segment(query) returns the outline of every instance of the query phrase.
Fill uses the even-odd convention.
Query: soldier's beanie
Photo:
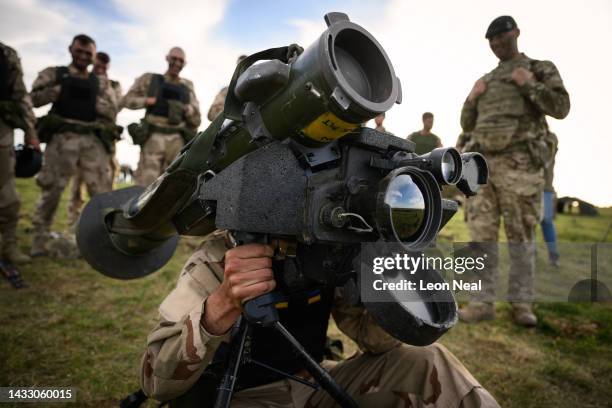
[[[490,24],[486,32],[485,37],[486,39],[490,39],[494,36],[498,34],[510,31],[518,27],[517,26],[516,21],[510,16],[501,16],[494,19]]]

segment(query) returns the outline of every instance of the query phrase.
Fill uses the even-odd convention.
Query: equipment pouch
[[[184,103],[180,101],[176,100],[168,100],[168,125],[176,125],[180,124],[183,120],[184,108]]]
[[[142,120],[138,123],[132,123],[128,125],[127,129],[130,136],[132,137],[133,143],[142,146],[146,143],[150,135],[148,123]]]
[[[105,149],[109,154],[114,155],[115,151],[115,141],[121,139],[121,133],[123,129],[121,126],[117,126],[113,124],[114,125],[105,125],[96,130],[96,135],[102,143]]]
[[[14,129],[18,128],[26,130],[26,124],[23,119],[23,115],[18,106],[15,102],[11,101],[0,101],[0,117],[9,127]]]
[[[53,136],[55,134],[61,129],[65,122],[59,116],[55,114],[50,113],[46,115],[37,119],[36,125],[36,129],[40,142],[45,143],[50,143]]]

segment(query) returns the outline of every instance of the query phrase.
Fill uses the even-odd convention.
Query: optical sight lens
[[[446,152],[443,157],[441,165],[441,169],[443,178],[448,182],[452,181],[456,175],[456,166],[455,161],[452,155],[448,152]]]
[[[401,174],[391,180],[385,195],[385,203],[390,207],[391,215],[391,219],[396,236],[401,241],[410,241],[416,234],[422,226],[425,215],[425,202],[424,197],[419,187],[413,180],[411,176],[406,174]]]

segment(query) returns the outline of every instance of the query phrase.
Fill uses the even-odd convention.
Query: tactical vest
[[[190,99],[190,95],[189,88],[183,84],[176,84],[165,81],[164,76],[160,74],[154,74],[151,79],[149,86],[148,93],[148,97],[156,97],[156,103],[153,105],[146,108],[146,113],[164,117],[168,117],[169,113],[169,106],[168,101],[172,100],[179,101],[185,104],[189,103]]]
[[[80,78],[70,75],[68,67],[56,67],[56,77],[61,89],[60,93],[56,101],[52,105],[51,112],[56,114],[64,118],[73,119],[82,121],[91,122],[96,119],[96,101],[99,88],[99,82],[97,76],[91,72],[87,79]]]
[[[492,153],[499,152],[537,137],[534,133],[533,124],[540,121],[540,114],[532,103],[526,97],[522,95],[519,88],[510,77],[514,68],[523,67],[531,71],[534,61],[522,57],[520,60],[503,62],[491,72],[483,77],[487,86],[486,90],[477,101],[478,116],[473,134],[474,142],[478,144],[480,150],[485,153]]]
[[[6,101],[11,100],[11,93],[9,88],[8,79],[8,70],[9,72],[8,59],[6,53],[7,51],[5,47],[0,44],[0,101]]]

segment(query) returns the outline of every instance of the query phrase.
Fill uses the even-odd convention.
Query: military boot
[[[513,303],[512,306],[513,310],[512,315],[513,322],[518,325],[526,327],[535,327],[537,323],[537,318],[532,311],[531,303]]]
[[[468,305],[459,310],[459,318],[463,321],[467,323],[473,323],[481,321],[489,320],[493,320],[495,317],[495,313],[494,304],[487,302],[470,302]]]
[[[11,263],[16,264],[22,264],[31,262],[31,258],[27,255],[21,252],[17,246],[15,242],[8,242],[3,245],[2,250],[2,259]]]
[[[34,236],[32,246],[30,252],[30,257],[35,257],[46,256],[48,253],[46,246],[47,241],[47,237],[44,235],[38,235],[38,234]]]

